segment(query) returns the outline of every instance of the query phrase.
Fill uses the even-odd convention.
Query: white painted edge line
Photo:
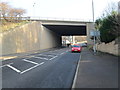
[[[35,58],[47,60],[50,60],[47,58],[37,57],[33,57]]]
[[[75,88],[75,86],[77,78],[78,70],[81,59],[81,53],[80,56],[77,67],[75,75],[72,86],[71,90],[74,90]]]
[[[51,57],[57,56],[55,55],[47,55]]]
[[[32,67],[21,72],[20,74],[22,74],[35,68],[45,63],[43,62],[41,63],[36,65]]]
[[[37,63],[26,59],[22,59],[23,61],[28,62],[34,64],[39,64]]]
[[[51,60],[55,58],[59,56],[55,56],[52,58],[48,60]]]
[[[20,73],[21,71],[14,67],[10,65],[7,65],[8,67],[17,72]]]
[[[5,67],[5,66],[13,64],[14,63],[11,63],[7,64],[0,66],[0,68]]]

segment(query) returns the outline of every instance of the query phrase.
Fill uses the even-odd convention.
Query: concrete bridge
[[[5,32],[0,34],[0,45],[2,46],[1,51],[2,49],[2,54],[5,55],[9,54],[29,52],[39,50],[47,49],[55,47],[57,47],[61,46],[61,36],[65,36],[80,35],[86,35],[87,37],[87,42],[90,43],[91,43],[91,41],[89,37],[89,34],[90,30],[94,29],[94,26],[92,22],[87,22],[75,21],[71,21],[53,20],[34,20],[29,23],[22,26],[14,29],[15,30],[11,30],[7,32]]]
[[[62,21],[58,20],[42,20],[40,21],[42,25],[52,31],[61,36],[75,36],[73,35],[84,36],[82,35],[87,36],[87,42],[90,43],[91,43],[91,40],[89,34],[91,29],[92,31],[94,28],[93,22],[78,21],[64,21],[60,20]]]

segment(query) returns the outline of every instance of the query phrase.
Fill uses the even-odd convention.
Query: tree
[[[1,11],[0,12],[2,16],[0,17],[3,17],[6,21],[10,21],[16,19],[17,20],[19,16],[19,20],[24,13],[25,13],[25,9],[19,8],[12,8],[9,4],[5,2],[1,2],[0,5],[0,9]],[[7,18],[10,17],[9,19]]]
[[[107,12],[104,12],[103,16],[102,17],[102,18],[97,19],[95,22],[95,28],[99,30],[100,30],[101,37],[100,35],[101,41],[106,43],[110,42],[120,35],[120,16],[118,14],[116,9],[114,8],[112,8],[113,6],[110,8],[109,6],[109,8],[105,10]]]
[[[1,2],[0,5],[0,12],[2,16],[0,17],[2,17],[6,20],[7,20],[6,17],[7,17],[9,12],[11,8],[9,4],[8,6],[8,3],[4,2]]]
[[[19,19],[20,20],[22,15],[26,12],[24,11],[26,10],[17,8],[12,8],[9,13],[9,18],[10,16],[12,20],[12,17],[14,21],[14,19],[17,20]]]
[[[25,12],[25,10],[24,9],[14,8],[10,10],[9,15],[9,16],[14,17],[21,17],[21,14],[22,16]]]

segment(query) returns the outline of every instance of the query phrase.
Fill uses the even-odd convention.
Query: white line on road
[[[5,67],[5,66],[13,64],[14,63],[11,63],[7,64],[0,66],[0,68]]]
[[[51,60],[59,56],[56,56],[50,59],[48,60]]]
[[[60,55],[64,54],[64,52],[60,54]]]
[[[81,53],[80,56],[79,60],[77,64],[77,67],[75,75],[73,81],[72,88],[76,88],[75,87],[75,86],[77,78],[78,73],[78,69],[80,66],[79,67],[81,59]],[[72,90],[73,90],[74,89],[72,89]]]
[[[26,59],[22,59],[23,61],[28,62],[34,64],[39,64],[37,63]]]
[[[33,57],[36,58],[43,59],[46,60],[50,60],[47,58],[37,57]]]
[[[20,73],[21,71],[14,67],[10,65],[7,65],[8,67],[17,72]]]
[[[41,63],[36,65],[32,67],[21,72],[20,74],[22,74],[35,68],[35,67],[39,67],[37,66],[44,64],[44,62]]]

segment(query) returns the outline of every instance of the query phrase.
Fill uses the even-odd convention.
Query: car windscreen
[[[81,46],[74,45],[71,47],[79,47]]]

